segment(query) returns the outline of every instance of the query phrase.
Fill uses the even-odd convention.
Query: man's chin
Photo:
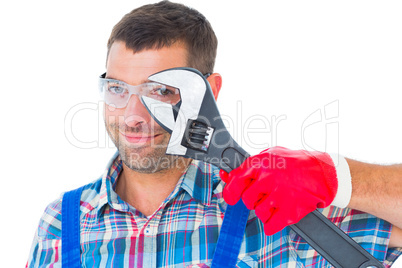
[[[158,156],[163,157],[165,154],[167,147],[166,145],[160,144],[157,145],[153,144],[153,145],[146,143],[129,143],[124,141],[120,143],[118,147],[120,153],[124,152],[127,155],[135,155],[139,157],[156,157]]]
[[[175,167],[175,163],[178,156],[167,155],[164,153],[166,149],[158,150],[146,150],[146,147],[145,150],[131,149],[126,148],[121,151],[120,152],[121,159],[127,168],[140,173],[155,173]]]

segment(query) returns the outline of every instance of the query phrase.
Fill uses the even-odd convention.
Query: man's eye
[[[157,94],[162,95],[162,96],[167,95],[172,93],[170,90],[165,87],[161,87],[156,90]]]
[[[161,96],[174,95],[174,90],[168,88],[168,87],[161,85],[157,85],[159,86],[153,86],[155,87],[151,90],[151,94]]]
[[[117,94],[124,94],[126,90],[122,87],[118,86],[109,86],[108,90],[112,93]]]

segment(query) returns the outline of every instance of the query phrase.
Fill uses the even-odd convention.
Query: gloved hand
[[[317,208],[323,208],[329,206],[334,199],[338,188],[337,174],[331,157],[326,153],[297,150],[291,150],[281,147],[274,147],[263,151],[259,154],[248,158],[241,166],[228,173],[221,169],[220,176],[227,184],[223,191],[223,196],[228,205],[235,205],[241,197],[248,209],[254,209],[257,216],[264,224],[264,231],[266,235],[271,235],[281,230],[287,226],[296,223],[306,215]]]

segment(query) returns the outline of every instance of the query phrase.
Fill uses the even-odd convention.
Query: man
[[[256,210],[251,212],[237,263],[237,267],[300,266],[324,266],[328,263],[286,226],[295,222],[317,207],[328,207],[322,212],[380,260],[389,266],[401,252],[402,240],[402,213],[400,209],[401,182],[398,176],[401,166],[380,167],[347,160],[351,171],[353,187],[344,172],[345,166],[335,168],[327,154],[292,151],[282,148],[271,148],[249,159],[239,168],[228,174],[220,173],[227,185],[221,180],[218,169],[206,163],[165,154],[170,135],[151,116],[140,100],[142,85],[151,86],[148,76],[163,70],[176,67],[194,67],[204,74],[212,73],[207,78],[216,99],[222,85],[222,77],[213,71],[217,41],[211,26],[201,14],[184,6],[166,1],[141,7],[128,14],[114,27],[108,43],[106,75],[99,81],[115,94],[119,94],[120,86],[133,89],[123,105],[119,106],[105,98],[105,122],[108,133],[118,149],[118,153],[113,157],[102,178],[85,186],[81,197],[80,222],[81,263],[85,267],[210,267],[227,204],[234,204],[241,197],[248,207]],[[29,257],[28,267],[49,267],[61,263],[61,211],[62,197],[48,206],[40,222]],[[257,164],[267,157],[279,157],[286,160],[287,167],[275,170],[280,174],[267,176],[271,171]],[[271,189],[265,189],[269,181],[281,186],[277,193],[278,199],[266,201]],[[285,202],[286,211],[281,213],[283,193],[294,194],[301,202]],[[316,191],[309,188],[314,183]],[[308,202],[303,201],[308,194]],[[283,183],[285,176],[289,181]],[[347,207],[343,209],[332,205]]]

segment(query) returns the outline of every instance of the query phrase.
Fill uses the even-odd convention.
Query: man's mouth
[[[163,134],[157,134],[151,135],[143,133],[124,133],[119,131],[120,133],[128,142],[133,143],[145,143],[150,142],[156,138],[162,135]]]

